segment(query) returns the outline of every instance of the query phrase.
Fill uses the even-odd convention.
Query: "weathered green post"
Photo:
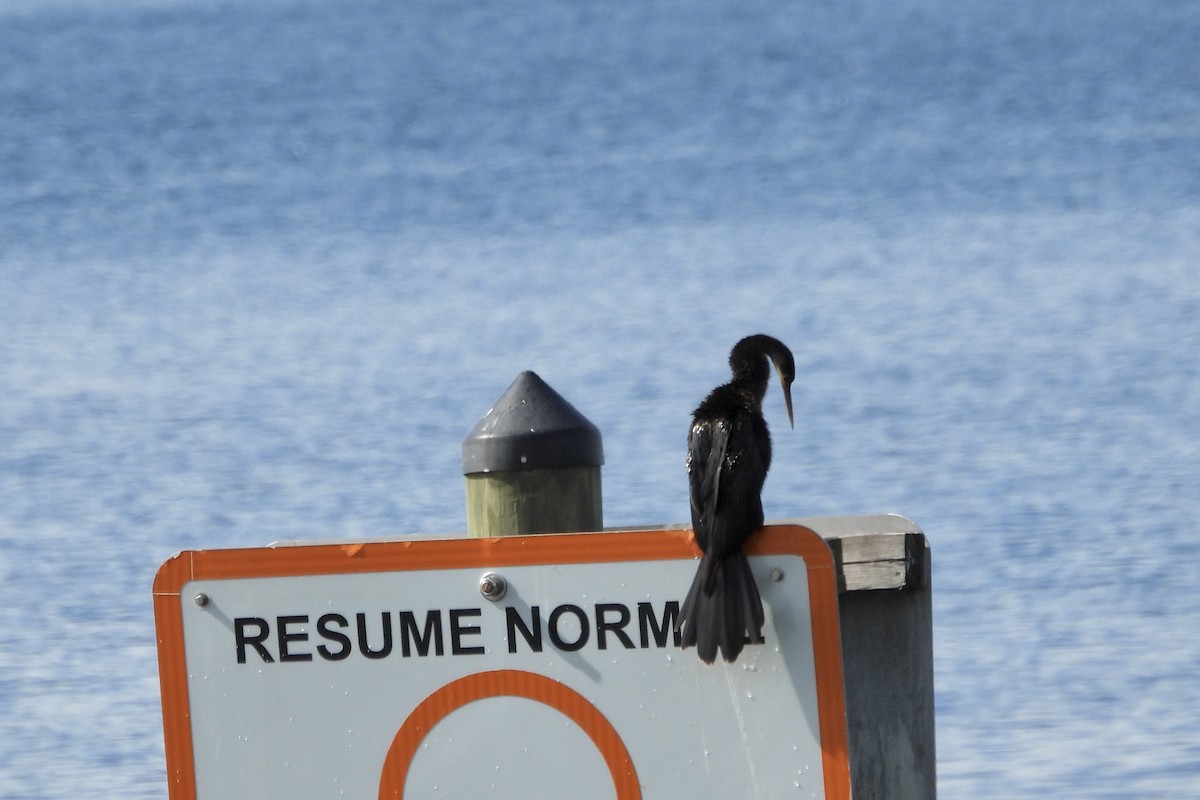
[[[603,527],[600,467],[604,462],[600,430],[534,373],[528,371],[521,373],[463,440],[463,470],[466,478],[468,534],[474,538],[540,533],[599,531]]]

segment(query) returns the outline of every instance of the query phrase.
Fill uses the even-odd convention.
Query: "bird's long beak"
[[[791,384],[785,381],[782,375],[780,376],[786,408],[790,426],[794,429],[793,410],[791,394]]]
[[[795,369],[791,354],[782,343],[777,343],[783,348],[783,352],[770,353],[770,357],[780,381],[783,392],[790,426],[794,429],[793,410],[791,394],[791,386],[795,376]]]

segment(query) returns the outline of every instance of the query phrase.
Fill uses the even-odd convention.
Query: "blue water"
[[[1189,2],[915,0],[466,3],[273,0],[0,0],[0,797],[166,796],[150,586],[158,564],[180,549],[465,530],[460,441],[520,370],[534,369],[603,430],[606,525],[656,524],[687,519],[682,453],[689,410],[722,379],[729,345],[757,329],[779,335],[798,355],[797,430],[788,432],[776,394],[767,401],[777,452],[764,498],[769,517],[897,511],[922,525],[933,545],[939,790],[942,798],[1191,797],[1200,776],[1200,90],[1200,4]]]

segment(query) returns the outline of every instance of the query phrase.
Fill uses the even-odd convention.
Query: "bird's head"
[[[758,399],[762,399],[768,385],[769,373],[764,356],[773,364],[780,380],[790,425],[794,428],[791,388],[796,376],[794,357],[789,348],[776,338],[765,334],[755,334],[744,338],[737,343],[731,351],[730,364],[736,380],[746,381],[755,388]]]

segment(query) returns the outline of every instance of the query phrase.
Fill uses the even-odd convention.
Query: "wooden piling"
[[[598,531],[603,527],[600,467],[603,463],[602,438],[597,428],[532,371],[521,373],[463,441],[463,468],[466,479],[468,535],[473,538],[542,533]]]
[[[902,516],[886,515],[812,518],[789,520],[807,526],[825,538],[833,551],[838,572],[840,622],[852,786],[855,800],[936,800],[936,775],[931,570],[930,553],[925,536],[919,527]]]

